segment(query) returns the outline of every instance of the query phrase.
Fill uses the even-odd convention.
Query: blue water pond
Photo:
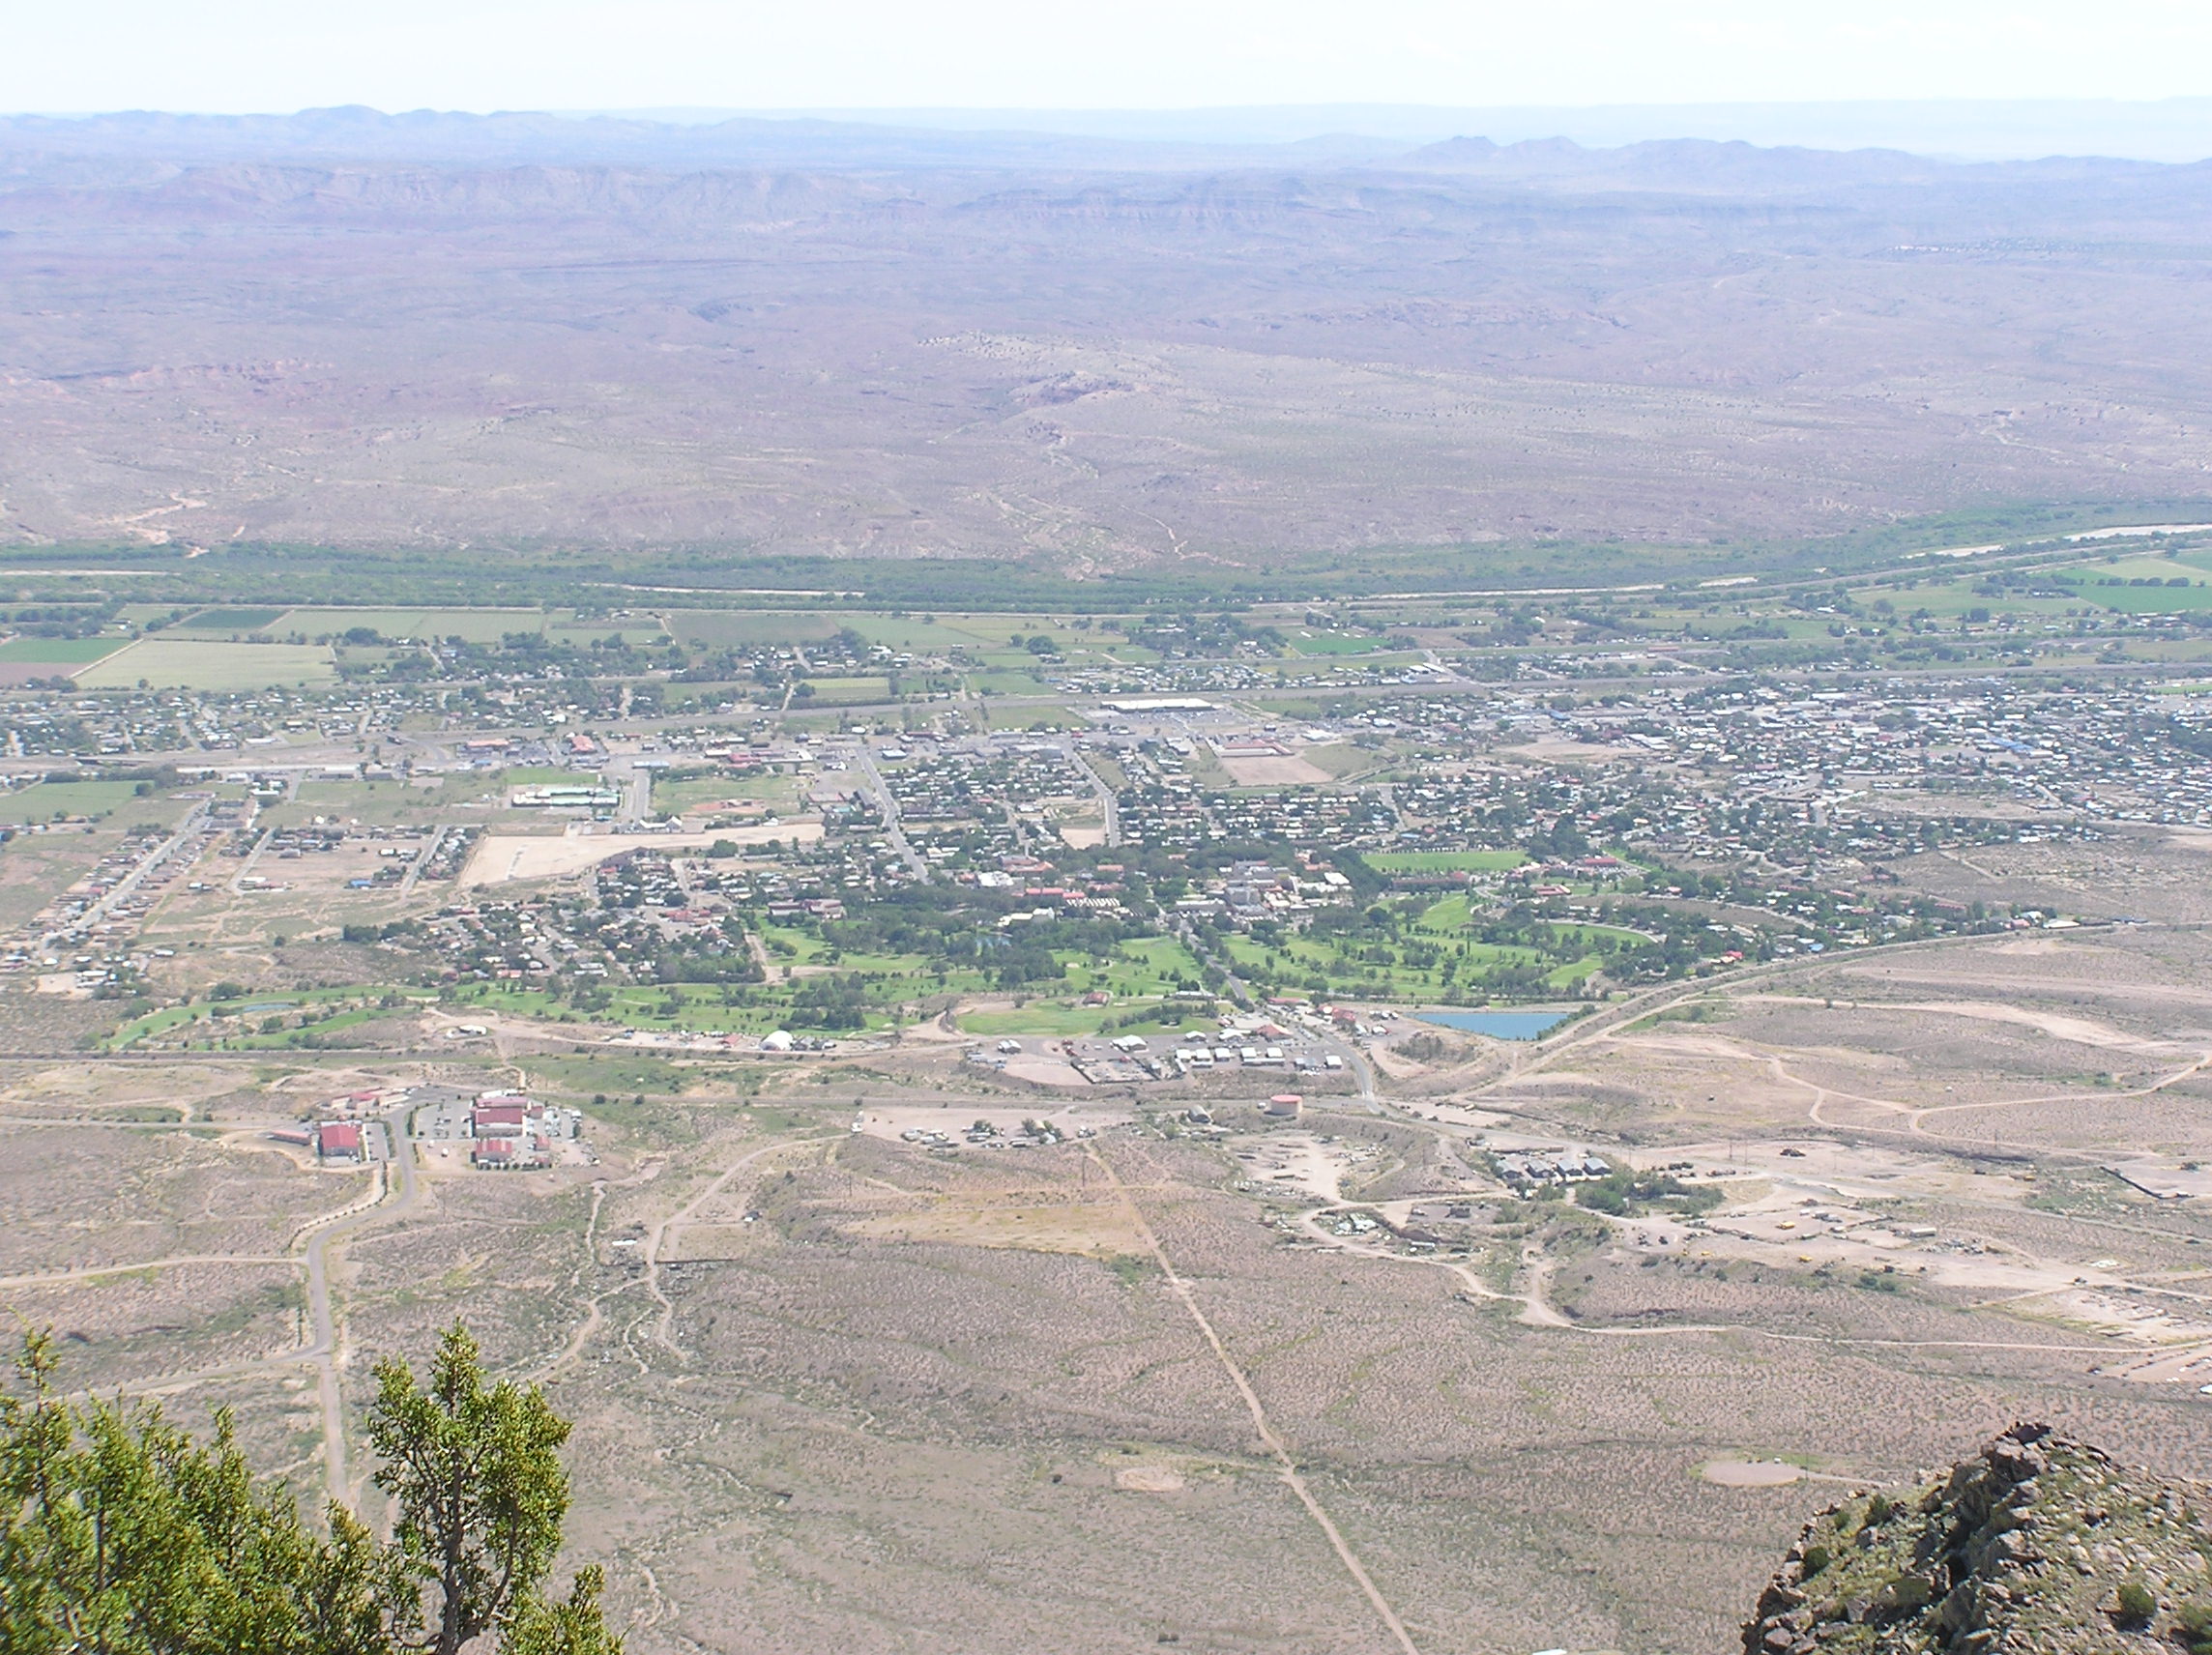
[[[1420,1021],[1502,1040],[1534,1040],[1569,1018],[1573,1013],[1553,1010],[1502,1011],[1462,1010],[1434,1010],[1417,1013]]]

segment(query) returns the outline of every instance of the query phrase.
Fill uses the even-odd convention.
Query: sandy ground
[[[1054,1059],[1025,1056],[1010,1059],[1001,1072],[1009,1078],[1043,1086],[1075,1088],[1086,1087],[1090,1084],[1071,1064]]]
[[[1265,1181],[1271,1188],[1299,1194],[1330,1205],[1342,1200],[1342,1179],[1346,1174],[1374,1160],[1379,1152],[1372,1147],[1349,1142],[1324,1143],[1312,1133],[1271,1135],[1237,1151],[1249,1178]]]
[[[746,846],[775,840],[805,842],[820,840],[823,830],[820,823],[787,822],[695,832],[656,834],[567,834],[559,837],[487,834],[480,839],[458,882],[461,888],[571,876],[633,850],[698,851],[723,840]]]
[[[1300,756],[1255,758],[1219,758],[1217,762],[1238,786],[1265,786],[1330,783],[1334,778],[1326,771]]]
[[[1087,1201],[1008,1198],[995,1201],[960,1201],[921,1198],[889,1204],[888,1210],[848,1221],[841,1227],[846,1234],[888,1240],[928,1242],[1108,1258],[1141,1254],[1145,1241],[1124,1202],[1102,1186],[1097,1199]]]
[[[1703,1466],[1700,1473],[1706,1481],[1723,1487],[1741,1488],[1768,1488],[1784,1486],[1799,1481],[1804,1473],[1795,1465],[1772,1461],[1750,1462],[1740,1461],[1715,1461]]]
[[[1135,1117],[1128,1107],[1085,1101],[1048,1106],[986,1103],[961,1098],[935,1105],[869,1103],[862,1113],[859,1130],[869,1136],[895,1140],[908,1129],[960,1133],[976,1119],[987,1120],[1003,1133],[1016,1132],[1025,1120],[1042,1118],[1069,1135],[1087,1127],[1096,1129],[1126,1123]]]

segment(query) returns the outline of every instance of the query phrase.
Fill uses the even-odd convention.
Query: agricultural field
[[[213,635],[232,637],[269,631],[287,620],[290,611],[265,608],[218,607],[194,611],[175,621],[169,630],[189,636]]]
[[[2093,566],[2075,572],[2079,581],[2070,588],[2083,599],[2124,614],[2176,614],[2212,608],[2212,578],[2198,566],[2180,566],[2177,562],[2138,560],[2111,566]]]
[[[1285,647],[1296,655],[1364,655],[1386,650],[1389,646],[1381,638],[1333,633],[1312,634],[1299,632],[1289,635],[1285,640]]]
[[[424,609],[328,608],[304,607],[286,611],[278,622],[265,623],[262,629],[281,633],[304,632],[312,637],[366,628],[387,639],[440,640],[456,636],[478,643],[495,643],[508,633],[539,633],[548,623],[545,611],[531,609],[463,608]],[[197,627],[204,618],[194,616],[184,624]]]
[[[63,638],[18,636],[0,644],[0,664],[87,666],[124,648],[131,641],[123,637]]]
[[[81,689],[113,689],[134,685],[212,691],[249,690],[274,685],[311,685],[334,682],[337,673],[328,647],[273,643],[247,645],[168,638],[157,633],[102,656],[92,666],[72,676]]]
[[[683,609],[670,612],[667,622],[675,637],[687,644],[742,648],[781,646],[825,641],[837,635],[843,618],[815,611]]]

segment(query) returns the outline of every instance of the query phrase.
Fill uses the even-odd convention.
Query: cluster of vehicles
[[[1278,1039],[1257,1041],[1242,1035],[1190,1031],[1161,1056],[1183,1070],[1203,1071],[1230,1067],[1285,1067],[1306,1072],[1331,1072],[1343,1069],[1343,1059],[1334,1053],[1309,1051],[1304,1045],[1287,1046]],[[1132,1034],[1119,1037],[1109,1043],[1115,1052],[1126,1058],[1140,1058],[1151,1052],[1152,1042],[1145,1036]],[[1025,1050],[1020,1040],[1009,1037],[997,1040],[994,1050],[1001,1057],[1017,1056]],[[1059,1042],[1063,1050],[1071,1049],[1071,1042]]]
[[[1173,1057],[1187,1069],[1204,1070],[1231,1066],[1254,1067],[1288,1066],[1306,1072],[1342,1070],[1344,1060],[1334,1053],[1310,1054],[1302,1050],[1295,1051],[1277,1043],[1229,1045],[1215,1042],[1223,1038],[1201,1031],[1186,1031]]]

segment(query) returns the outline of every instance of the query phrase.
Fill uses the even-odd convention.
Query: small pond
[[[1573,1015],[1568,1011],[1533,1009],[1509,1011],[1469,1010],[1428,1010],[1417,1014],[1420,1021],[1502,1040],[1534,1040]]]

